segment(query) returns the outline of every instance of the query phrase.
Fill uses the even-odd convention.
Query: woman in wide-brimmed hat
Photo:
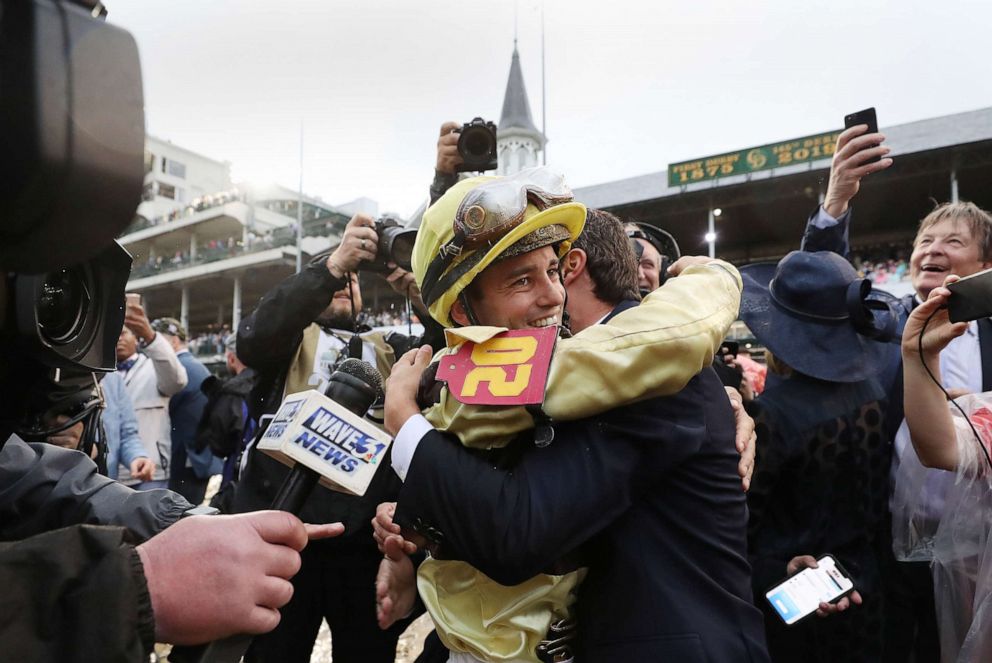
[[[878,593],[878,567],[874,552],[876,535],[883,530],[888,490],[889,453],[883,432],[885,394],[877,378],[888,352],[898,352],[898,346],[881,342],[897,336],[896,324],[885,303],[872,296],[870,282],[859,278],[851,265],[838,254],[793,252],[776,264],[745,266],[741,317],[769,353],[769,368],[781,378],[754,402],[759,460],[749,496],[749,541],[755,596],[765,610],[770,654],[775,661],[878,661],[881,609]],[[847,600],[821,609],[821,616],[839,612],[826,619],[814,619],[786,628],[763,599],[766,590],[805,563],[794,558],[805,555],[833,554],[852,576],[864,598],[863,605],[852,608]],[[862,603],[860,593],[851,602]]]

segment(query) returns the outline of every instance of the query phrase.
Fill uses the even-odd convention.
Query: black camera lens
[[[412,271],[412,255],[416,239],[416,231],[409,231],[395,235],[393,240],[391,250],[393,262],[403,269],[408,271]]]
[[[470,155],[478,159],[486,158],[494,146],[491,135],[485,128],[473,128],[466,132],[464,143],[465,151]]]
[[[497,168],[497,128],[495,124],[476,117],[473,121],[462,126],[457,146],[458,152],[464,162],[456,170],[463,172],[493,170]]]
[[[79,333],[92,299],[86,271],[83,267],[70,268],[47,273],[36,298],[37,317],[41,334],[50,342],[56,344],[64,344],[74,339]]]

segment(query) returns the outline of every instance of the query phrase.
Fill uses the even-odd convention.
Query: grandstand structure
[[[179,317],[193,335],[225,329],[236,329],[246,302],[249,312],[264,293],[295,271],[298,192],[278,186],[233,186],[229,164],[149,136],[146,143],[146,167],[144,195],[135,219],[117,240],[132,254],[133,264],[127,291],[141,293],[150,315]],[[374,215],[378,213],[376,202],[362,198],[342,206],[331,206],[317,198],[304,196],[302,207],[304,260],[325,250],[337,241],[350,216],[359,211]]]
[[[589,206],[607,209],[622,218],[651,223],[672,232],[685,254],[706,254],[709,247],[705,238],[712,217],[717,256],[738,264],[777,259],[797,248],[807,219],[825,195],[831,159],[829,154],[817,159],[759,171],[674,185],[668,169],[639,176],[576,189],[576,198]],[[889,254],[893,259],[910,248],[919,221],[939,202],[969,200],[988,210],[992,204],[992,107],[880,128],[892,149],[893,167],[865,179],[854,201],[851,234],[853,254]],[[711,216],[719,208],[720,216]]]
[[[230,177],[230,165],[154,138],[147,139],[145,196],[134,222],[119,239],[134,259],[128,290],[144,295],[151,316],[178,316],[194,334],[236,328],[243,311],[250,311],[263,294],[295,270],[298,192],[281,187],[234,187]],[[738,264],[778,259],[797,247],[806,221],[826,192],[830,155],[804,162],[676,185],[668,169],[631,178],[575,189],[576,198],[587,205],[609,210],[622,218],[655,224],[674,234],[684,253],[705,254],[709,247],[704,235],[713,227],[715,255]],[[853,254],[888,257],[899,264],[902,291],[906,289],[904,265],[918,223],[937,202],[969,200],[988,210],[992,205],[992,108],[987,108],[883,128],[895,162],[890,169],[866,179],[853,203],[851,238]],[[376,202],[363,198],[338,207],[303,196],[304,261],[335,244],[351,214],[360,211],[376,216]],[[362,276],[366,307],[378,309],[397,298],[378,274]],[[885,289],[902,294],[897,283]]]

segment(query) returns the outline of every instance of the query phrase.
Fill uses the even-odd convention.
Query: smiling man
[[[417,401],[422,371],[431,359],[428,347],[407,354],[396,363],[386,391],[386,428],[396,434],[391,465],[405,481],[395,519],[429,539],[438,555],[421,566],[421,594],[454,661],[541,661],[539,639],[557,637],[537,624],[549,605],[566,608],[578,565],[589,567],[575,604],[579,627],[559,643],[585,660],[767,661],[759,612],[752,605],[744,543],[746,508],[738,477],[733,415],[718,379],[709,368],[691,378],[712,358],[712,347],[674,396],[649,398],[574,420],[554,420],[551,440],[528,428],[503,448],[470,449],[432,427]],[[577,377],[578,369],[547,390],[575,394],[594,383],[595,405],[620,399],[611,380],[624,371],[660,373],[665,367],[624,363],[624,336],[609,326],[626,312],[639,311],[635,257],[619,220],[602,212],[587,213],[560,179],[540,168],[509,178],[475,178],[458,183],[425,213],[414,255],[414,268],[433,317],[448,326],[483,325],[519,329],[560,324],[567,299],[574,330],[602,340],[586,360],[599,368],[595,379]],[[714,294],[703,288],[693,293],[697,319],[678,327],[685,333],[666,345],[671,355],[660,364],[693,363],[686,339],[692,329],[713,318],[702,311]],[[697,267],[738,291],[737,273],[728,265]],[[678,303],[673,302],[654,320],[658,328],[674,327]],[[492,424],[490,442],[502,428]]]
[[[894,444],[891,503],[893,543],[897,557],[921,561],[897,561],[891,556],[882,562],[886,610],[883,625],[884,660],[907,660],[912,652],[919,663],[940,661],[932,583],[928,561],[909,548],[911,543],[928,540],[934,533],[944,506],[944,493],[955,475],[937,470],[928,470],[925,477],[916,457],[903,415],[902,359],[897,345],[893,345],[880,378],[889,395],[886,416],[887,434]],[[901,329],[910,312],[950,275],[967,276],[992,266],[992,215],[968,201],[940,204],[921,221],[910,259],[910,274],[915,293],[902,298],[896,306]],[[807,225],[802,247],[808,251],[832,251],[847,256],[850,248],[848,237],[852,214],[850,202],[860,189],[862,177],[892,166],[882,133],[867,134],[865,124],[845,130],[839,137],[823,205],[814,212]],[[941,383],[953,394],[992,390],[992,321],[985,319],[969,323],[968,332],[953,341],[941,352]],[[921,512],[909,512],[909,503],[923,508]],[[880,161],[869,163],[874,156],[883,157]],[[921,490],[924,498],[914,499]]]

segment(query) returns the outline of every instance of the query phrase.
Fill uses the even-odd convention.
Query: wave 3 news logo
[[[383,453],[388,445],[375,439],[337,416],[331,411],[323,407],[319,407],[302,423],[302,429],[293,442],[328,464],[346,473],[353,473],[360,464],[377,465]]]

